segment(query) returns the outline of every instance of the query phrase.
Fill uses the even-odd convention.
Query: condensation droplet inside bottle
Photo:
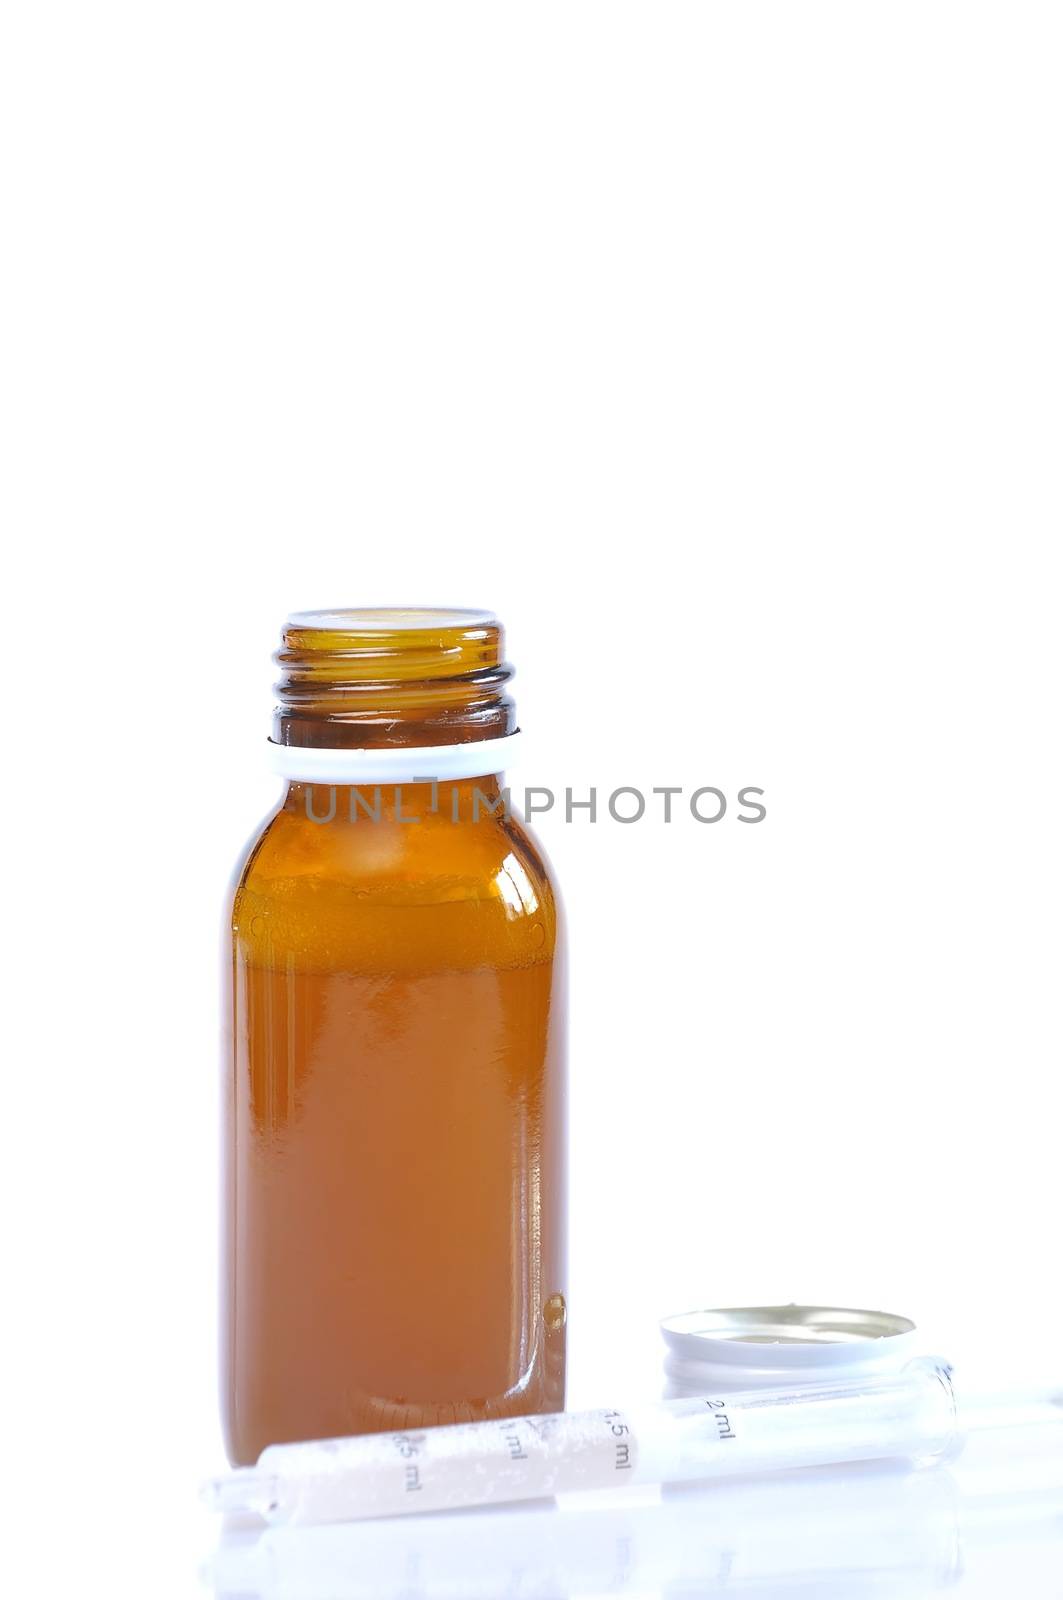
[[[541,947],[545,941],[545,929],[541,923],[537,922],[532,926],[530,934],[532,944],[536,947]]]

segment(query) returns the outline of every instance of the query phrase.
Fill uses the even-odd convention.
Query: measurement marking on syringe
[[[716,1424],[718,1438],[722,1440],[735,1439],[735,1435],[727,1412],[725,1408],[726,1404],[725,1400],[707,1400],[706,1405],[714,1414],[714,1420]]]
[[[605,1410],[569,1416],[555,1415],[495,1419],[484,1433],[475,1423],[388,1435],[395,1472],[385,1496],[397,1510],[400,1504],[425,1510],[463,1502],[470,1475],[514,1487],[522,1497],[604,1485],[622,1473],[629,1481],[640,1469],[639,1431],[622,1410]]]
[[[522,1446],[520,1436],[515,1426],[510,1425],[503,1428],[503,1437],[509,1451],[510,1459],[514,1461],[520,1461],[529,1459]]]
[[[610,1426],[610,1430],[616,1440],[615,1449],[615,1471],[629,1470],[632,1466],[629,1437],[631,1428],[623,1421],[622,1413],[615,1411],[603,1413],[604,1418]]]
[[[420,1447],[424,1442],[424,1435],[397,1434],[392,1436],[392,1441],[404,1463],[404,1493],[418,1492],[422,1487],[419,1465],[414,1458],[418,1455]]]

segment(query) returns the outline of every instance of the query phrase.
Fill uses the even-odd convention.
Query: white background
[[[4,503],[5,931],[11,945],[4,1031],[8,1369],[26,1500],[54,1511],[57,1438],[72,1481],[67,1533],[42,1535],[52,1593],[95,1562],[114,1593],[190,1593],[196,1477],[220,1463],[213,1372],[218,937],[231,864],[277,791],[263,764],[278,628],[293,608],[388,603],[491,606],[505,621],[527,751],[513,784],[764,787],[766,822],[539,823],[567,902],[572,954],[571,1400],[589,1403],[656,1388],[656,1318],[687,1306],[795,1298],[883,1306],[959,1332],[988,1323],[1045,1329],[1059,1316],[1060,959],[1059,700],[1061,11],[1051,4],[911,4],[144,4],[9,4],[0,27]]]

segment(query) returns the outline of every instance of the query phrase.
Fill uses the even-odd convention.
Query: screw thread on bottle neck
[[[452,610],[372,608],[298,613],[289,618],[275,659],[280,669],[273,733],[275,743],[293,746],[344,749],[458,744],[502,737],[516,730],[515,708],[505,689],[514,672],[504,659],[504,636],[500,623],[488,612]]]

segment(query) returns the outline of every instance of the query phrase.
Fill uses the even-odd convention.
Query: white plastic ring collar
[[[354,785],[440,781],[489,776],[502,771],[511,763],[520,742],[519,731],[499,738],[442,746],[333,749],[290,746],[269,742],[271,768],[285,779],[316,783]]]

